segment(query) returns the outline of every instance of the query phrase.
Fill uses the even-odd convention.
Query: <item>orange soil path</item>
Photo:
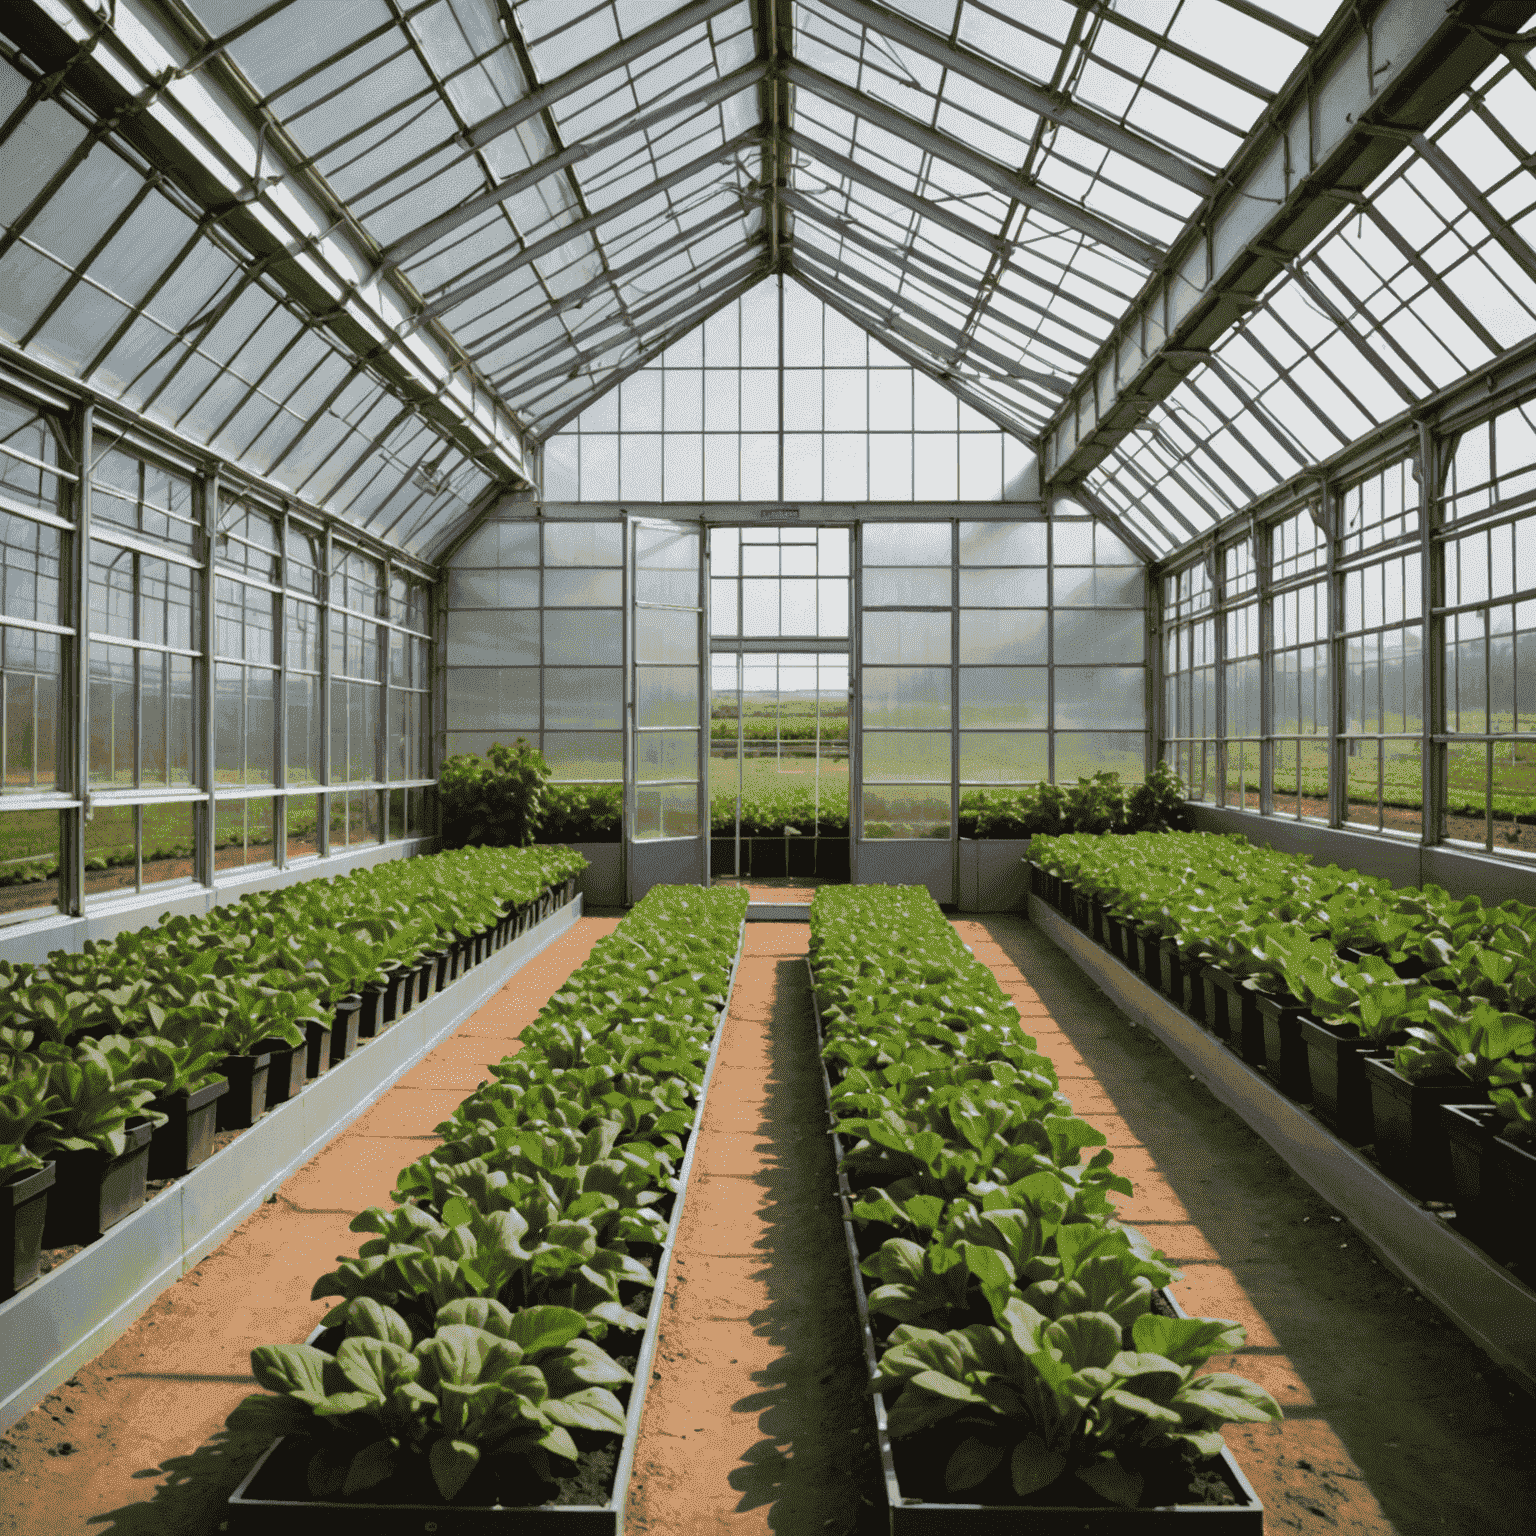
[[[258,1344],[302,1341],[332,1303],[309,1300],[314,1281],[364,1240],[347,1227],[359,1210],[388,1201],[399,1169],[437,1141],[432,1130],[488,1075],[485,1068],[515,1048],[516,1037],[601,936],[617,926],[618,917],[585,917],[529,962],[463,1026],[408,1072],[194,1270],[164,1292],[123,1336],[0,1438],[0,1534],[18,1536],[196,1536],[217,1531],[223,1505],[265,1444],[223,1428],[226,1417],[256,1386],[249,1370],[249,1351]]]

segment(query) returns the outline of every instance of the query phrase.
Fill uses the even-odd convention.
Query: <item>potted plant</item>
[[[4,1030],[13,1045],[24,1039],[25,1044],[7,1054],[7,1076],[0,1088],[0,1300],[37,1279],[48,1194],[56,1179],[56,1166],[26,1145],[29,1138],[37,1138],[58,1101],[50,1090],[48,1064],[26,1052],[25,1046],[31,1042],[31,1032]]]
[[[1441,1106],[1465,1097],[1468,1082],[1489,1088],[1517,1080],[1536,1051],[1536,1023],[1519,1015],[1504,1012],[1479,997],[1463,1013],[1436,996],[1426,1003],[1429,1025],[1409,1027],[1407,1040],[1396,1048],[1391,1059],[1369,1059],[1366,1063],[1372,1098],[1376,1153],[1383,1170],[1411,1191],[1426,1198],[1443,1198],[1451,1192],[1450,1146]]]
[[[220,1028],[206,1024],[197,1026],[179,1039],[156,1035],[138,1038],[141,1074],[156,1083],[158,1091],[148,1107],[165,1120],[153,1133],[148,1168],[149,1179],[179,1178],[207,1159],[213,1149],[218,1101],[229,1091],[229,1080],[218,1070],[225,1053]]]
[[[148,1109],[158,1085],[150,1079],[132,1075],[132,1045],[122,1037],[109,1037],[103,1042],[86,1042],[73,1058],[48,1061],[48,1085],[57,1102],[35,1142],[38,1154],[51,1154],[57,1165],[55,1184],[50,1194],[42,1238],[44,1248],[91,1241],[140,1206],[145,1199],[149,1146],[153,1130],[164,1117]]]

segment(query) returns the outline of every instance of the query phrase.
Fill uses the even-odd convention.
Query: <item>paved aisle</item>
[[[246,1219],[204,1262],[161,1295],[138,1321],[104,1353],[0,1437],[0,1534],[14,1536],[196,1536],[217,1530],[223,1503],[265,1445],[223,1430],[225,1418],[257,1386],[249,1373],[249,1350],[263,1343],[302,1341],[332,1303],[308,1299],[315,1280],[363,1240],[347,1226],[359,1209],[388,1203],[398,1170],[437,1140],[432,1131],[487,1075],[485,1068],[512,1050],[517,1035],[618,918],[582,917],[574,928],[532,959],[463,1026],[400,1079],[374,1105],[281,1187],[274,1202]]]

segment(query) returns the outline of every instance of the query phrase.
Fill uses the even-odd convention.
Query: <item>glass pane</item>
[[[950,663],[951,617],[945,613],[866,613],[863,617],[863,661],[868,664],[921,665]]]
[[[0,778],[0,793],[34,793],[55,788],[57,767],[57,727],[61,681],[59,637],[14,628],[0,628],[0,645],[3,649],[4,703],[3,774]]]
[[[1145,720],[1145,672],[1139,668],[1075,668],[1058,666],[1055,672],[1055,723],[1057,727],[1143,727]]]
[[[952,532],[950,523],[915,523],[866,523],[863,528],[862,559],[863,566],[942,566],[947,570],[951,563]]]
[[[637,723],[640,727],[696,725],[698,719],[699,701],[699,669],[693,666],[679,667],[637,666],[635,670]]]
[[[569,612],[546,612],[543,617],[544,641],[544,660],[547,666],[574,665],[619,665],[622,660],[622,615],[616,611],[573,611]]]
[[[623,566],[623,529],[621,524],[590,522],[563,523],[552,522],[544,524],[544,563],[546,567],[568,566]]]
[[[614,569],[598,570],[549,570],[544,573],[543,602],[545,607],[618,607],[622,601],[622,572]]]
[[[973,668],[967,667],[960,670],[960,698],[959,719],[961,726],[1045,728],[1048,724],[1047,668]]]
[[[1091,607],[1096,606],[1134,606],[1140,608],[1145,606],[1145,584],[1142,571],[1136,568],[1086,569],[1059,567],[1052,573],[1057,606]]]
[[[962,611],[960,615],[959,659],[961,663],[1008,663],[1045,664],[1049,659],[1047,622],[1048,614],[1042,610]]]
[[[1043,522],[961,521],[959,528],[959,557],[961,566],[992,566],[1045,565],[1047,560],[1047,525]]]
[[[320,783],[321,732],[320,683],[318,678],[290,675],[287,681],[288,751],[287,777],[290,784]]]
[[[53,811],[19,811],[0,814],[0,861],[9,877],[9,883],[0,886],[0,924],[14,922],[57,906],[61,826],[61,814]]]
[[[143,807],[143,849],[142,883],[144,887],[191,879],[194,874],[193,854],[195,841],[196,806],[186,802],[177,804],[147,805]],[[270,844],[270,823],[266,835]]]
[[[637,778],[644,783],[662,780],[698,780],[699,770],[698,731],[690,731],[640,731],[636,738]]]
[[[87,898],[122,894],[136,889],[136,857],[137,835],[135,807],[129,806],[97,806],[91,820],[84,824],[85,877],[84,888]],[[152,813],[185,811],[185,807],[153,807]]]
[[[950,737],[948,732],[914,732],[868,731],[863,736],[864,753],[863,770],[865,782],[949,782],[951,775]]]
[[[986,570],[961,570],[959,577],[959,596],[961,607],[1044,607],[1048,602],[1046,573],[1043,569],[1015,568]]]
[[[863,792],[863,836],[869,840],[896,838],[948,838],[950,834],[950,793],[948,787],[866,786]]]
[[[1059,611],[1054,616],[1055,651],[1057,662],[1139,662],[1144,659],[1146,619],[1140,610],[1110,611]]]
[[[935,727],[947,729],[950,722],[950,671],[946,668],[892,668],[868,667],[863,670],[862,704],[865,727]]]
[[[718,636],[733,636],[739,634],[738,597],[738,583],[733,579],[716,579],[711,581],[711,634]]]
[[[642,786],[636,792],[637,817],[636,840],[697,836],[699,832],[697,799],[698,791],[694,785],[679,786]]]
[[[1003,784],[1042,781],[1048,777],[1047,736],[1043,733],[1005,732],[960,732],[960,783],[965,784]]]
[[[92,785],[132,786],[135,780],[135,652],[125,647],[93,645],[90,654],[90,696],[89,700],[90,776]]]
[[[659,604],[682,608],[696,609],[699,604],[699,584],[697,572],[690,570],[637,570],[635,578],[635,598],[637,602]]]
[[[639,663],[689,663],[698,661],[698,622],[694,613],[663,610],[636,609],[635,614],[635,660]]]
[[[546,668],[544,674],[544,723],[547,728],[600,729],[621,729],[623,691],[621,668]]]
[[[1141,733],[1118,732],[1058,732],[1055,739],[1055,778],[1057,783],[1066,784],[1104,770],[1118,772],[1126,783],[1140,782],[1145,774],[1145,738]]]
[[[863,582],[863,601],[866,608],[894,606],[952,606],[951,573],[947,566],[941,569],[910,567],[866,570]]]
[[[539,676],[537,668],[476,668],[452,667],[447,672],[446,697],[448,727],[453,730],[537,730],[539,726]]]
[[[622,734],[618,732],[562,732],[546,731],[543,736],[542,751],[552,770],[552,778],[554,782],[577,783],[605,781],[623,783]]]
[[[467,570],[451,569],[448,574],[448,599],[450,608],[533,608],[540,604],[539,576],[537,570]]]
[[[290,796],[287,800],[287,823],[286,860],[290,863],[316,855],[318,851],[319,796]]]
[[[637,570],[697,571],[699,562],[699,533],[693,529],[673,529],[654,526],[642,522],[635,525],[635,549]]]
[[[451,667],[535,665],[539,662],[539,614],[527,611],[469,611],[448,613],[448,662]]]
[[[1492,812],[1494,848],[1517,849],[1528,852],[1536,850],[1536,776],[1532,770],[1536,763],[1536,743],[1504,740],[1491,743],[1493,789]]]

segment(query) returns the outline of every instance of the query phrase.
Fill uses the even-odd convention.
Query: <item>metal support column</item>
[[[1427,847],[1443,840],[1445,793],[1445,748],[1435,740],[1444,729],[1444,618],[1436,613],[1444,604],[1443,546],[1437,541],[1444,460],[1439,439],[1427,422],[1419,419],[1416,468],[1421,498],[1420,531],[1421,599],[1421,739],[1422,841]]]
[[[1328,825],[1337,828],[1344,824],[1347,811],[1347,763],[1345,759],[1345,671],[1347,659],[1341,634],[1343,627],[1343,589],[1338,567],[1339,498],[1333,482],[1325,480],[1320,485],[1319,504],[1326,541],[1327,617],[1328,626],[1327,651],[1329,661],[1327,677],[1329,729],[1328,750]]]
[[[333,767],[331,750],[333,723],[331,632],[333,565],[333,537],[331,525],[328,521],[324,526],[321,544],[322,567],[320,586],[319,639],[320,689],[320,781],[325,791],[317,797],[317,856],[324,857],[330,854],[330,827],[333,796],[330,792]]]
[[[277,625],[276,646],[275,756],[273,781],[276,792],[272,804],[273,865],[280,868],[287,866],[287,827],[288,823],[287,768],[289,756],[288,679],[288,620],[290,613],[288,571],[289,507],[285,501],[278,517],[278,556],[275,573],[278,589],[275,619]]]
[[[375,778],[386,786],[390,780],[390,738],[389,734],[390,670],[392,663],[392,631],[387,624],[376,624],[376,650],[379,672],[379,698],[374,747]],[[384,619],[391,620],[393,562],[386,555],[381,566],[380,602]],[[387,843],[389,835],[390,791],[386,788],[375,792],[375,798],[378,804],[379,840]],[[405,810],[402,802],[402,829]]]
[[[200,605],[202,662],[198,730],[197,775],[206,792],[199,819],[201,830],[195,842],[195,867],[197,878],[207,887],[214,883],[217,806],[214,798],[216,765],[216,593],[215,556],[220,490],[220,472],[216,465],[200,477],[201,519],[203,534],[203,586]]]
[[[76,530],[68,542],[67,609],[75,634],[67,653],[63,705],[68,728],[70,787],[81,803],[78,809],[65,812],[65,834],[61,850],[59,903],[62,911],[78,916],[83,912],[85,860],[85,827],[92,814],[89,791],[90,749],[89,696],[90,658],[89,554],[91,511],[91,473],[94,456],[95,406],[88,400],[80,407],[75,444],[79,477],[75,497]]]
[[[1252,556],[1254,561],[1258,602],[1259,697],[1260,701],[1260,787],[1259,808],[1262,815],[1273,814],[1273,797],[1275,742],[1273,671],[1274,631],[1271,590],[1272,525],[1256,523],[1252,536]]]

